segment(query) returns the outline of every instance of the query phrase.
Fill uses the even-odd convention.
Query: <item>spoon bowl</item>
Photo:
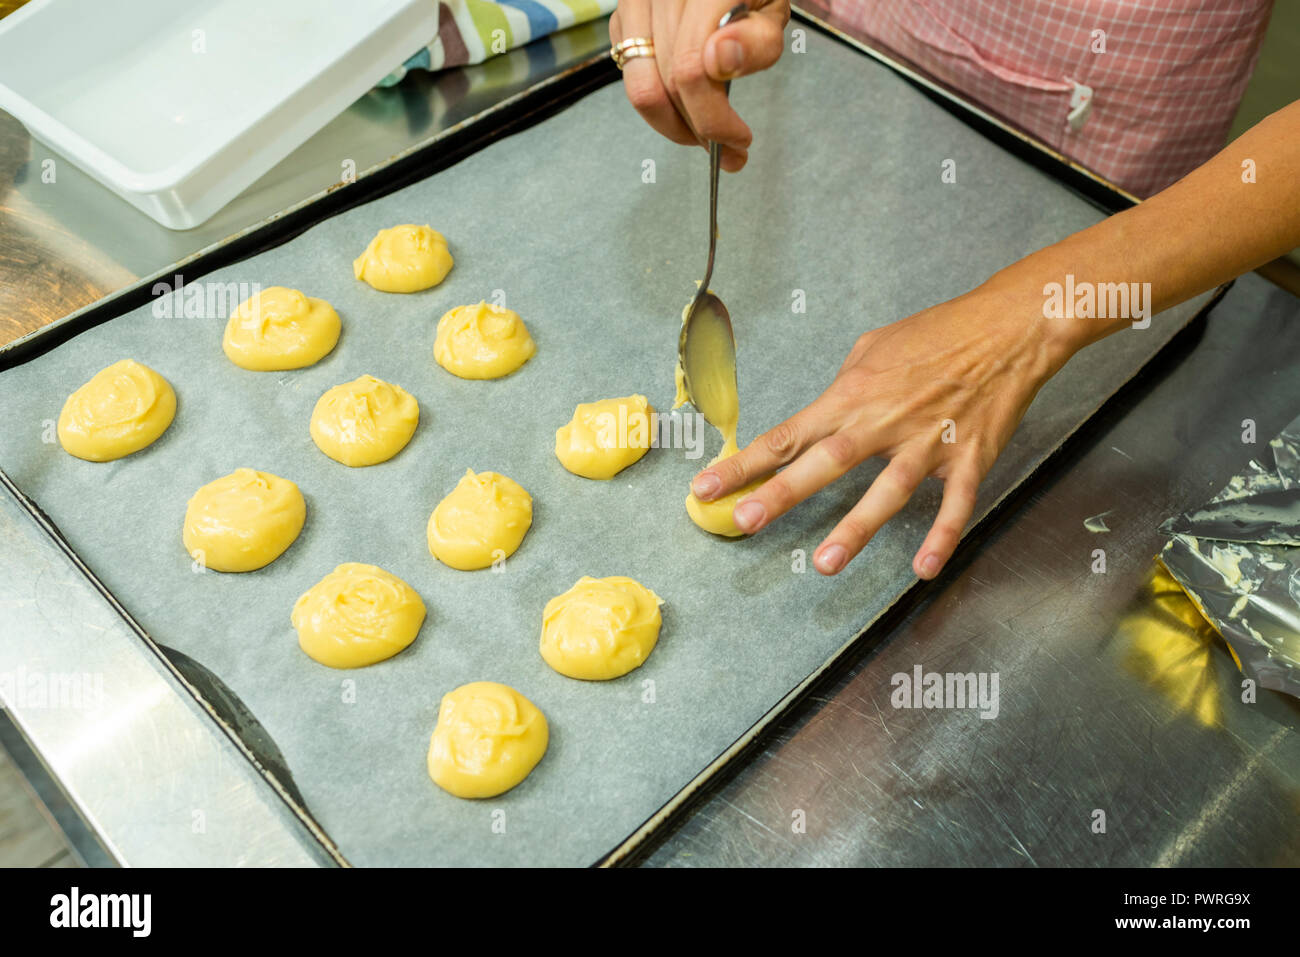
[[[702,286],[688,309],[679,338],[679,360],[687,396],[706,421],[727,436],[734,434],[738,418],[737,386],[734,332],[728,311],[720,299]]]

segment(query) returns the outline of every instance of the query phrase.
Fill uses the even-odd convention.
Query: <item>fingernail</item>
[[[719,41],[716,45],[716,64],[721,75],[719,79],[729,79],[739,73],[743,65],[743,49],[740,43],[734,39],[726,38]]]
[[[920,567],[922,577],[929,579],[936,575],[940,566],[940,561],[938,555],[930,554],[921,560]]]
[[[836,573],[844,566],[847,555],[846,549],[841,544],[832,544],[823,550],[817,560],[820,569],[824,572],[830,574]]]
[[[767,512],[761,502],[749,501],[739,505],[734,511],[733,518],[740,529],[748,533],[756,530],[764,521]]]
[[[694,494],[699,498],[704,499],[710,498],[718,492],[721,484],[719,477],[712,473],[705,472],[695,478],[692,486]]]

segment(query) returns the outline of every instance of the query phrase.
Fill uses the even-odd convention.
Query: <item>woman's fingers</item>
[[[652,31],[655,38],[655,65],[668,96],[684,125],[692,131],[692,145],[705,145],[695,133],[691,119],[684,110],[673,80],[676,41],[684,0],[652,0]]]
[[[685,145],[698,145],[699,141],[682,117],[664,85],[657,62],[661,42],[668,48],[664,53],[671,54],[671,36],[666,41],[654,35],[653,14],[650,0],[621,0],[616,15],[618,19],[616,40],[614,22],[611,18],[611,37],[616,43],[631,37],[648,37],[656,40],[656,57],[638,57],[627,61],[623,71],[623,81],[626,95],[633,106],[652,128],[674,142]]]
[[[834,575],[844,568],[866,545],[885,523],[904,507],[928,471],[926,464],[919,456],[904,452],[894,457],[855,506],[845,516],[813,554],[814,567],[824,575]]]
[[[711,465],[696,476],[692,484],[692,490],[697,497],[705,501],[716,499],[736,490],[756,479],[769,474],[792,460],[805,449],[828,433],[829,424],[820,413],[816,402],[757,438],[738,453]]]
[[[731,171],[742,167],[753,133],[730,105],[723,83],[711,77],[706,69],[704,57],[706,45],[718,31],[718,21],[732,5],[732,0],[692,0],[684,14],[675,37],[671,70],[670,91],[680,104],[692,127],[702,140],[719,142],[723,147],[723,166]]]
[[[735,0],[654,0],[621,0],[610,21],[610,39],[615,44],[632,37],[649,37],[655,41],[655,58],[639,58],[626,62],[623,81],[630,102],[652,127],[676,143],[707,146],[711,141],[721,145],[721,166],[731,172],[744,167],[753,133],[728,102],[724,81],[771,67],[783,50],[783,29],[790,16],[788,0],[751,0],[752,15],[721,30],[716,25]]]
[[[942,504],[930,531],[914,558],[913,569],[920,579],[932,579],[938,574],[954,552],[962,534],[974,511],[980,479],[978,468],[972,463],[963,463],[955,468],[945,482]]]
[[[718,81],[724,81],[751,74],[768,68],[775,64],[783,51],[784,40],[783,31],[789,17],[789,6],[784,3],[770,3],[753,11],[749,17],[729,25],[710,36],[704,47],[704,66],[709,77]]]
[[[686,123],[664,87],[658,71],[650,58],[638,58],[628,62],[623,72],[624,86],[629,100],[637,111],[652,128],[673,142],[683,145],[699,146],[699,140]]]
[[[791,464],[738,503],[732,514],[738,528],[748,534],[753,533],[845,474],[868,457],[871,450],[864,445],[865,436],[856,436],[850,431],[838,431],[817,441]]]

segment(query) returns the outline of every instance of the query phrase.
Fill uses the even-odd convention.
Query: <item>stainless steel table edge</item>
[[[121,865],[194,866],[347,864],[324,832],[295,805],[283,786],[255,757],[236,732],[184,676],[73,551],[44,514],[0,470],[0,481],[9,495],[0,497],[0,528],[8,546],[0,555],[0,569],[21,587],[2,597],[8,612],[0,626],[0,671],[10,679],[0,686],[0,700],[16,728],[112,858]],[[152,824],[123,820],[148,799],[99,787],[109,767],[131,786],[153,790]],[[77,632],[52,639],[40,626],[44,601],[57,602],[80,626]],[[26,538],[16,524],[28,520],[37,528]],[[20,570],[35,570],[32,579],[18,579]]]

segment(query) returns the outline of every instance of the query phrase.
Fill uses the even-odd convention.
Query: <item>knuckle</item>
[[[941,507],[940,512],[931,524],[930,537],[938,540],[945,545],[954,547],[964,529],[964,516],[951,513],[951,509],[946,510]]]
[[[840,432],[828,436],[819,443],[823,454],[831,464],[842,471],[846,471],[857,464],[857,447],[853,439],[847,434]]]
[[[673,82],[680,88],[692,88],[708,81],[702,49],[687,49],[678,52],[673,58],[672,71]]]
[[[763,435],[763,439],[766,449],[780,461],[784,462],[789,460],[798,448],[799,434],[797,427],[790,421],[784,421]]]
[[[933,528],[934,533],[945,551],[951,550],[960,538],[963,529],[954,522],[948,521],[942,521],[935,524]]]
[[[729,485],[734,484],[738,487],[747,483],[749,470],[747,465],[746,456],[742,453],[723,460],[712,466],[713,470],[719,473],[725,482]]]
[[[783,513],[791,508],[796,502],[796,497],[793,490],[785,479],[779,475],[768,480],[761,489],[762,495],[777,511]]]
[[[922,478],[921,469],[911,462],[895,458],[880,477],[887,479],[898,491],[910,494],[919,484]]]
[[[852,551],[859,550],[872,536],[873,530],[867,521],[854,512],[850,512],[842,520],[839,527],[840,536],[847,540],[845,545]]]
[[[649,76],[631,75],[625,73],[624,78],[626,94],[632,105],[639,111],[653,110],[667,102],[667,97],[662,87]]]

